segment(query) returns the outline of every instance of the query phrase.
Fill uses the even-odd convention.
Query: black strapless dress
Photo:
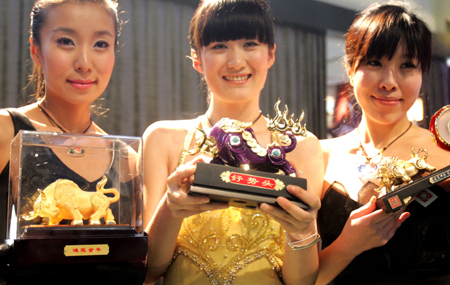
[[[411,202],[405,210],[412,214],[401,226],[390,241],[384,246],[367,251],[356,257],[338,277],[331,284],[450,284],[450,194],[437,185],[431,189],[439,198],[425,208],[416,201]],[[318,217],[319,228],[323,241],[323,249],[331,244],[340,234],[351,212],[366,203],[369,197],[376,193],[373,187],[364,187],[360,190],[359,201],[352,200],[343,185],[338,182],[334,182],[327,191],[322,201],[322,207],[319,212]]]

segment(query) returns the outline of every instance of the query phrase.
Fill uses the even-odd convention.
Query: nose
[[[391,69],[386,69],[382,74],[382,76],[380,82],[380,88],[387,91],[394,91],[398,89],[397,78],[396,80],[396,75],[395,71]]]
[[[87,48],[82,48],[77,55],[77,57],[75,61],[75,69],[80,72],[88,72],[92,71],[92,62],[90,56],[89,49]]]
[[[245,67],[246,66],[246,62],[245,58],[244,51],[239,49],[240,48],[230,48],[229,51],[228,56],[228,60],[227,64],[228,68],[233,68],[231,69],[239,70]]]

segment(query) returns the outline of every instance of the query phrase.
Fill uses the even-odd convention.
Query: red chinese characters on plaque
[[[89,256],[108,255],[109,253],[109,246],[106,244],[98,244],[96,245],[66,245],[64,249],[64,255],[68,257],[71,256]]]
[[[398,196],[395,196],[389,199],[388,200],[391,207],[393,209],[397,208],[402,206],[402,204]]]
[[[279,180],[265,177],[250,175],[240,173],[236,173],[228,171],[221,173],[221,179],[226,182],[229,183],[243,185],[261,188],[278,191],[280,191],[286,187],[283,182]]]

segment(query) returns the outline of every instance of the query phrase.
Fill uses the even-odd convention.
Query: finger
[[[393,221],[395,223],[400,217],[403,214],[404,210],[400,210],[392,213],[385,213],[383,210],[379,209],[366,216],[371,217],[372,217],[372,223],[380,226],[384,226]]]
[[[283,209],[284,217],[290,222],[294,224],[298,223],[299,222],[308,222],[312,220],[313,220],[316,215],[318,208],[319,207],[315,208],[311,207],[307,210],[305,210],[296,205],[287,199],[283,197],[278,197],[277,200],[278,205]]]
[[[189,211],[200,212],[217,210],[221,209],[225,209],[229,207],[229,205],[225,203],[220,203],[210,202],[212,203],[200,204],[189,204],[185,205],[177,204],[173,204],[169,206],[172,210],[177,211]]]
[[[289,222],[287,216],[285,216],[286,212],[282,210],[275,206],[269,204],[263,203],[261,203],[260,207],[260,211],[270,216],[276,221],[280,224],[281,227],[287,231],[294,231],[296,230],[294,225],[292,224],[294,223]]]
[[[183,191],[172,191],[174,192],[169,191],[168,193],[169,201],[170,202],[174,204],[187,205],[197,205],[209,203],[210,201],[209,197],[205,196],[195,196],[189,195]]]
[[[376,208],[376,197],[374,196],[372,196],[369,202],[364,205],[361,207],[353,211],[352,212],[351,214],[352,218],[359,218],[367,215],[373,212]]]
[[[260,204],[260,209],[271,216],[281,224],[285,230],[289,230],[285,227],[295,227],[300,228],[304,224],[308,223],[314,219],[315,215],[308,212],[302,209],[283,197],[278,197],[277,202],[280,207],[278,207],[264,203]]]
[[[225,209],[229,207],[228,204],[224,204],[227,206],[225,206],[222,204],[217,205],[214,207],[212,207],[213,203],[210,204],[202,205],[202,207],[198,209],[192,210],[188,210],[184,209],[176,211],[175,212],[175,216],[178,217],[184,218],[195,215],[200,214],[206,211],[210,211],[217,210]]]
[[[387,236],[388,240],[390,240],[393,236],[399,227],[410,217],[410,213],[408,212],[404,213],[402,213],[402,214],[399,218],[395,223],[393,227],[388,231]]]
[[[286,189],[288,190],[288,192],[298,198],[309,206],[311,208],[307,211],[316,211],[320,208],[321,202],[320,204],[320,199],[315,195],[313,193],[309,192],[298,186],[292,185],[288,185]]]
[[[167,201],[169,208],[173,211],[189,210],[200,211],[200,212],[205,211],[211,210],[228,208],[230,206],[226,203],[210,202],[209,198],[205,196],[192,196],[187,194],[182,191],[178,191],[173,193],[168,193],[167,196],[168,197]]]
[[[176,189],[180,188],[184,185],[184,190],[188,190],[186,188],[186,184],[191,180],[191,176],[193,176],[194,175],[196,170],[196,166],[191,164],[187,164],[181,166],[174,171],[167,179],[167,184],[170,189]]]
[[[265,203],[261,203],[259,209],[260,207],[260,210],[268,214],[275,219],[280,220],[280,219],[286,221],[291,220],[289,221],[293,222],[293,218],[284,210],[283,209],[276,206]]]

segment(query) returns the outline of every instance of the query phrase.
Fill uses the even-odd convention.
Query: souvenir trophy
[[[184,149],[185,153],[193,155],[201,152],[211,155],[212,159],[209,164],[201,162],[197,163],[197,170],[189,194],[209,196],[212,201],[226,202],[233,206],[245,208],[255,208],[262,202],[276,205],[276,198],[282,196],[304,209],[308,209],[308,205],[289,193],[286,189],[287,185],[297,185],[307,190],[306,179],[296,177],[295,170],[286,159],[286,154],[294,149],[297,143],[296,135],[306,136],[306,126],[301,124],[304,114],[294,121],[294,115],[287,117],[288,107],[283,113],[278,108],[280,100],[274,106],[277,116],[273,119],[269,117],[268,129],[271,134],[272,143],[265,147],[259,144],[251,127],[253,123],[245,123],[235,120],[224,118],[214,125],[208,136],[202,129],[197,129],[201,134],[201,140],[197,142],[193,151]]]
[[[450,165],[439,170],[425,162],[428,154],[425,149],[418,150],[416,154],[413,148],[411,155],[411,159],[407,162],[394,157],[388,157],[383,159],[378,169],[378,178],[380,181],[380,187],[378,190],[386,195],[379,198],[376,205],[387,213],[394,212],[402,208],[415,196],[424,203],[432,202],[429,200],[437,197],[426,189],[431,189],[441,182],[450,178]],[[450,106],[444,106],[433,115],[430,122],[430,136],[432,140],[436,145],[445,150],[450,151]],[[423,177],[422,176],[426,172],[431,173]]]
[[[142,172],[137,166],[142,158],[138,153],[142,139],[137,137],[64,134],[58,133],[30,131],[20,131],[11,144],[9,203],[8,207],[7,244],[11,244],[11,256],[12,280],[24,282],[24,280],[38,282],[43,275],[47,284],[131,284],[142,284],[146,271],[147,237],[143,232],[142,211]]]

